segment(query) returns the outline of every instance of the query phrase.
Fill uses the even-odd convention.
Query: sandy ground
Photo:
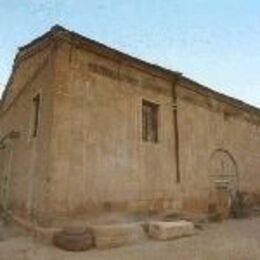
[[[127,246],[119,248],[107,250],[100,250],[94,249],[85,252],[75,253],[63,251],[52,246],[37,242],[33,242],[32,238],[21,236],[4,237],[4,241],[0,241],[0,260],[82,260],[90,259],[97,260],[131,260],[168,260],[166,259],[177,260],[212,260],[218,259],[225,260],[256,260],[260,259],[260,218],[253,218],[242,220],[231,220],[217,224],[211,224],[202,231],[191,237],[165,242],[161,242],[149,240],[136,245]]]

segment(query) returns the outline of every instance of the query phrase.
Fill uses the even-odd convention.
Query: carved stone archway
[[[231,199],[238,189],[239,183],[239,178],[237,162],[230,152],[224,149],[216,149],[211,155],[209,162],[209,168],[210,192],[210,200],[217,205],[217,207],[221,209],[224,215],[228,215],[231,204]]]
[[[216,149],[212,154],[210,160],[209,171],[210,177],[215,187],[219,187],[228,188],[232,190],[237,190],[238,188],[238,167],[236,161],[232,155],[227,150],[223,149]]]

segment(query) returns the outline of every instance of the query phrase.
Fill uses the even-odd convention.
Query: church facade
[[[260,110],[242,102],[214,91],[176,72],[143,61],[113,49],[56,25],[48,32],[20,49],[15,59],[12,72],[1,101],[0,120],[0,199],[1,207],[19,221],[44,227],[55,226],[72,221],[85,219],[93,221],[101,216],[117,213],[132,216],[136,214],[154,214],[169,211],[183,211],[206,212],[210,203],[225,204],[220,198],[240,190],[249,192],[255,196],[260,196]]]

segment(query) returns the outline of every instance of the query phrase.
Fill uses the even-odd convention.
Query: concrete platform
[[[159,240],[169,240],[182,237],[194,235],[195,230],[194,226],[192,222],[186,221],[182,221],[163,222],[161,221],[153,221],[148,224],[148,233],[151,238]]]

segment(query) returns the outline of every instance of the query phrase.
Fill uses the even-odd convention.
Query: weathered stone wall
[[[249,114],[244,111],[229,104],[218,101],[217,97],[211,96],[204,96],[195,92],[188,88],[191,83],[184,80],[177,86],[178,100],[178,119],[180,138],[180,166],[184,208],[205,210],[214,192],[213,182],[211,168],[211,161],[213,156],[216,151],[221,151],[231,158],[229,164],[225,162],[226,159],[222,162],[227,169],[223,169],[227,174],[232,171],[237,172],[238,189],[250,192],[260,192],[260,124],[259,115]]]
[[[205,97],[184,86],[191,83],[182,80],[177,87],[177,96],[181,184],[176,183],[176,159],[173,111],[172,82],[130,66],[83,49],[74,47],[68,43],[60,42],[55,62],[55,77],[53,91],[54,112],[50,147],[50,164],[47,173],[48,184],[46,192],[46,204],[51,210],[44,213],[42,224],[51,224],[51,219],[57,223],[64,219],[96,217],[107,212],[154,212],[169,209],[177,209],[182,205],[184,209],[206,210],[214,190],[211,172],[211,159],[216,151],[223,151],[233,159],[236,168],[239,188],[258,191],[258,184],[254,180],[258,178],[259,156],[257,152],[259,141],[259,128],[250,115],[225,103],[219,101],[213,96]],[[142,99],[150,100],[160,105],[159,121],[159,143],[155,144],[142,142],[142,125],[141,110]]]
[[[60,46],[56,67],[57,76],[54,100],[54,122],[52,135],[51,164],[51,177],[52,188],[50,192],[50,203],[53,213],[62,216],[87,216],[106,211],[150,211],[177,207],[180,192],[179,186],[176,182],[176,172],[172,98],[172,84],[167,81],[131,67],[79,48],[74,48],[65,43]],[[159,112],[159,142],[155,144],[142,142],[142,99],[150,100],[160,105]]]
[[[7,138],[4,142],[4,148],[0,150],[0,159],[1,163],[0,174],[1,195],[0,202],[2,206],[6,206],[7,210],[12,211],[14,215],[26,219],[32,216],[39,216],[46,211],[44,202],[45,186],[47,182],[46,173],[48,170],[48,148],[50,136],[50,129],[52,117],[52,101],[51,96],[54,69],[53,69],[51,48],[47,48],[39,52],[23,56],[22,61],[16,68],[1,110],[0,117],[0,138],[2,138],[12,131],[19,132],[19,137],[15,139]],[[36,94],[40,94],[40,113],[38,133],[37,137],[33,138],[32,136],[33,116],[34,112],[33,103],[33,98]]]
[[[249,113],[235,105],[219,99],[218,95],[203,91],[196,91],[197,84],[183,78],[178,81],[176,91],[178,125],[175,124],[173,88],[176,78],[163,75],[154,69],[113,56],[107,56],[97,48],[90,49],[83,45],[56,37],[54,46],[44,43],[40,52],[35,47],[35,53],[25,53],[27,58],[18,63],[0,114],[0,138],[14,129],[20,133],[19,139],[6,140],[6,149],[0,149],[0,177],[9,176],[7,207],[26,219],[33,217],[41,226],[61,225],[69,220],[95,218],[111,212],[132,213],[161,212],[168,209],[207,210],[208,203],[215,197],[215,180],[213,175],[222,171],[227,174],[232,185],[237,189],[260,193],[260,142],[259,113]],[[159,143],[149,143],[142,140],[142,99],[154,102],[159,105]],[[31,137],[33,107],[32,99],[39,92],[41,96],[39,132],[36,138]],[[180,183],[177,182],[176,139],[176,126],[179,134]]]

